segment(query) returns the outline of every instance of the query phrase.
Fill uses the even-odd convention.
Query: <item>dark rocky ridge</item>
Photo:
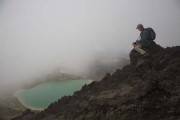
[[[130,56],[131,60],[131,64],[119,69],[112,75],[108,73],[100,82],[92,82],[91,84],[83,86],[80,91],[75,92],[73,96],[65,96],[56,102],[52,103],[49,107],[40,113],[36,114],[28,110],[21,115],[12,120],[136,120],[180,120],[180,58],[180,46],[174,47],[162,48],[158,45],[154,45],[150,57],[145,59],[141,58],[140,54],[133,50],[131,51]]]

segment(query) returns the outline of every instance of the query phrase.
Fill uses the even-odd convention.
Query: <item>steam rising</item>
[[[180,1],[178,0],[132,0],[12,0],[1,0],[0,3],[0,83],[0,91],[6,91],[14,86],[29,82],[35,77],[50,72],[56,68],[60,68],[71,73],[81,74],[86,73],[89,67],[93,64],[94,60],[98,59],[101,61],[108,61],[107,64],[112,62],[117,59],[124,57],[127,57],[129,52],[132,48],[131,43],[137,39],[139,32],[135,29],[137,24],[141,23],[146,27],[151,27],[156,31],[157,35],[156,42],[165,47],[179,45],[180,33],[179,35],[180,27]]]

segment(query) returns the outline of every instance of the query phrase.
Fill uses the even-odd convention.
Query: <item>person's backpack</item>
[[[156,34],[154,30],[152,28],[149,27],[145,29],[148,30],[150,33],[149,40],[155,40],[156,36]]]

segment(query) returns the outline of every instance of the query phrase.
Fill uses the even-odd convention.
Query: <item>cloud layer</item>
[[[75,0],[18,0],[14,1],[8,0],[1,0],[0,3],[0,76],[0,89],[6,91],[7,87],[12,86],[26,82],[41,74],[47,73],[51,71],[56,67],[60,67],[69,71],[79,73],[86,71],[96,58],[96,56],[101,56],[103,53],[103,60],[111,58],[113,60],[129,53],[132,48],[131,43],[137,39],[139,33],[135,28],[138,23],[142,23],[146,27],[151,27],[156,31],[157,35],[156,42],[164,46],[162,47],[179,45],[180,32],[180,1],[178,0],[135,0]]]

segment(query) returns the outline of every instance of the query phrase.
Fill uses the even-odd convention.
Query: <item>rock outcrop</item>
[[[93,82],[88,85],[84,85],[80,91],[75,92],[73,96],[65,96],[59,100],[51,104],[48,108],[41,112],[37,114],[34,113],[29,110],[29,111],[13,119],[14,120],[176,120],[180,119],[180,54],[180,46],[173,47],[163,48],[155,44],[151,52],[150,50],[151,57],[143,59],[136,51],[132,50],[130,54],[131,64],[125,66],[121,69],[116,70],[116,72],[112,75],[108,73],[106,75],[100,82]],[[139,58],[141,62],[139,64]]]

